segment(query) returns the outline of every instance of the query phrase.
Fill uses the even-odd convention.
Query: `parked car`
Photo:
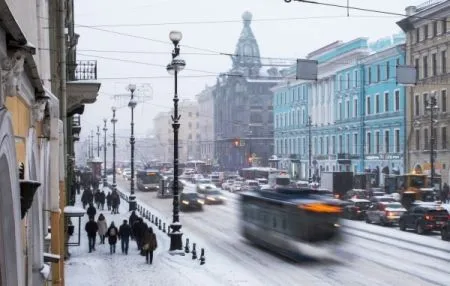
[[[396,201],[392,196],[388,195],[384,195],[382,196],[374,196],[370,198],[370,201],[375,203],[378,202],[386,202],[384,203],[392,202],[396,202]]]
[[[419,203],[415,204],[399,218],[399,226],[400,230],[404,231],[407,229],[413,229],[419,234],[425,234],[426,232],[438,230],[439,231],[448,223],[449,215],[448,211],[440,206],[436,204],[432,204],[428,203],[424,204]]]
[[[376,202],[372,204],[366,211],[365,216],[365,221],[368,223],[377,223],[383,225],[390,225],[398,223],[400,216],[406,211],[400,203],[396,202]]]
[[[366,210],[368,209],[371,204],[370,200],[364,199],[350,199],[346,201],[348,202],[347,203],[343,208],[343,214],[344,218],[351,219],[361,220],[364,219]]]

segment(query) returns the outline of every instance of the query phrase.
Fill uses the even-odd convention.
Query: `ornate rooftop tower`
[[[260,53],[258,45],[250,26],[252,18],[252,14],[247,11],[242,14],[243,24],[243,28],[240,35],[238,42],[236,46],[235,54],[232,58],[233,62],[233,66],[232,70],[241,72],[248,76],[257,76],[261,67]]]

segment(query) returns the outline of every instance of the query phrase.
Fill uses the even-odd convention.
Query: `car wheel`
[[[446,241],[450,240],[449,235],[448,237],[447,230],[444,228],[442,228],[441,231],[441,236],[442,240]]]
[[[399,228],[401,231],[405,231],[406,230],[406,226],[404,221],[402,220],[400,220],[399,223]]]
[[[371,223],[371,222],[368,216],[366,214],[365,218],[365,222],[369,224]]]
[[[416,225],[416,232],[421,235],[425,233],[425,230],[422,224],[423,223],[418,222]]]

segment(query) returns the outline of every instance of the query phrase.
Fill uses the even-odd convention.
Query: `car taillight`
[[[432,216],[428,215],[426,215],[425,218],[427,220],[431,220],[434,218]]]

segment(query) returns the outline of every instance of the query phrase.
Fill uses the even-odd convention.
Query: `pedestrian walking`
[[[94,196],[95,204],[97,207],[97,209],[100,209],[100,190],[97,189],[95,192]]]
[[[108,211],[111,211],[112,201],[112,197],[111,192],[108,192],[107,196],[106,194],[106,200]]]
[[[101,213],[100,214],[97,221],[98,228],[98,232],[100,239],[100,244],[105,244],[105,239],[106,233],[108,228],[107,223],[105,216]]]
[[[115,253],[116,249],[116,245],[118,237],[118,230],[113,221],[110,226],[111,227],[109,227],[106,235],[108,236],[108,242],[110,246],[110,254],[111,254]]]
[[[81,201],[83,205],[83,209],[86,209],[86,207],[89,203],[89,194],[90,190],[88,189],[84,189],[84,190],[81,197]]]
[[[144,234],[146,230],[148,227],[146,223],[144,223],[142,218],[138,218],[136,222],[133,225],[132,231],[133,231],[137,246],[137,250],[141,250],[142,246],[142,242],[144,237]]]
[[[89,253],[96,250],[95,249],[96,235],[98,230],[98,226],[93,217],[90,217],[88,222],[86,223],[85,228],[86,233],[87,231],[89,246]]]
[[[101,189],[99,196],[100,209],[103,210],[104,210],[105,201],[106,199],[105,192],[102,190]]]
[[[450,188],[448,184],[446,183],[444,183],[442,190],[442,202],[445,203],[449,202],[449,196]]]
[[[124,222],[123,223],[119,228],[119,237],[118,237],[121,241],[121,247],[122,253],[126,254],[127,256],[129,247],[129,241],[132,231],[131,232],[131,227],[128,223],[126,219],[122,221]]]
[[[129,218],[129,225],[132,226],[133,226],[136,221],[139,217],[137,216],[135,211],[132,211],[132,212]],[[134,240],[134,234],[132,230],[131,233],[131,239]]]
[[[142,250],[144,253],[145,258],[146,256],[146,263],[148,264],[152,264],[153,258],[153,253],[154,251],[157,247],[157,241],[156,236],[153,231],[152,227],[148,227],[145,231],[143,239],[143,243]]]
[[[118,209],[120,204],[120,197],[117,192],[118,191],[113,191],[112,196],[112,214],[119,214],[119,213]]]
[[[88,217],[94,219],[96,214],[96,209],[92,203],[90,203],[89,208],[88,206],[87,213]]]

